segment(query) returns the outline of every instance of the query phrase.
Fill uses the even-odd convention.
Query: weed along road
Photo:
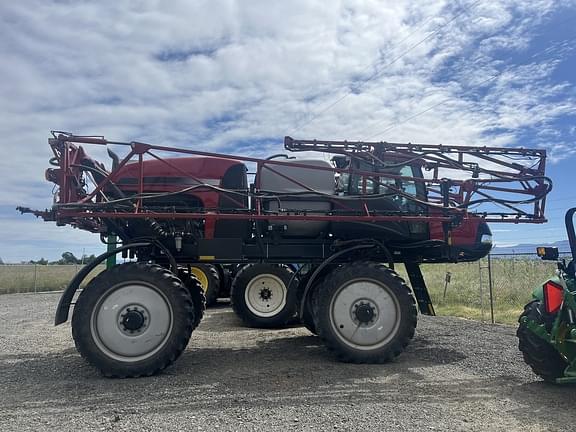
[[[514,326],[495,326],[454,318],[420,317],[416,336],[405,352],[395,362],[382,365],[355,365],[336,362],[317,337],[300,327],[281,330],[246,329],[228,307],[210,308],[180,360],[160,375],[141,379],[106,379],[82,360],[74,348],[69,325],[52,327],[53,313],[60,294],[14,294],[0,296],[0,431],[45,430],[263,430],[493,430],[520,431],[567,430],[572,427],[576,407],[575,386],[549,386],[534,376],[519,356]]]

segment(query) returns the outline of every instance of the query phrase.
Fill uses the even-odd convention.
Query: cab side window
[[[401,190],[405,193],[415,196],[417,195],[417,190],[415,182],[410,180],[403,180],[401,183]],[[400,171],[400,175],[404,177],[414,177],[413,170],[411,166],[403,166]]]
[[[337,184],[337,190],[342,191],[346,191],[350,195],[375,194],[393,194],[395,190],[399,190],[406,194],[414,196],[420,196],[422,192],[415,181],[390,178],[385,176],[379,177],[378,176],[370,177],[353,174],[342,173],[339,178]],[[379,167],[377,172],[396,176],[409,177],[418,177],[411,165],[405,165],[400,167]],[[374,172],[375,167],[362,161],[356,169],[367,172]],[[398,195],[392,198],[393,199],[404,202],[409,200]]]
[[[350,195],[364,194],[373,194],[378,193],[378,188],[377,179],[376,181],[372,178],[364,177],[356,175],[353,175],[351,179],[350,186]],[[366,184],[365,193],[363,191],[363,184],[364,178],[366,179]]]
[[[370,177],[352,174],[349,181],[349,187],[348,191],[350,195],[373,194],[379,193],[379,183],[380,179],[377,177]],[[371,164],[364,162],[360,162],[356,167],[358,170],[366,172],[374,172],[375,167]],[[364,181],[365,183],[365,193],[364,190]]]
[[[419,211],[419,205],[409,198],[400,194],[395,194],[395,191],[400,191],[404,194],[413,196],[422,199],[422,193],[421,189],[414,180],[393,178],[380,177],[380,193],[388,193],[393,194],[389,198],[399,206],[399,208],[408,211]],[[405,165],[398,167],[400,166],[381,167],[379,171],[384,172],[390,175],[405,177],[419,177],[413,166]]]

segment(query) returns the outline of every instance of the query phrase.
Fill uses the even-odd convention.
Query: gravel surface
[[[302,327],[271,331],[243,328],[228,306],[209,310],[182,357],[161,375],[149,378],[117,380],[103,378],[80,358],[75,349],[68,324],[53,328],[52,321],[59,294],[0,295],[0,431],[127,430],[283,430],[450,430],[563,431],[572,429],[576,404],[576,386],[553,386],[545,384],[530,372],[518,353],[514,327],[489,325],[460,319],[420,317],[416,336],[407,350],[395,362],[383,365],[350,365],[336,362],[315,337]]]

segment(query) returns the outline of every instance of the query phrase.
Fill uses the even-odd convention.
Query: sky
[[[4,185],[0,194],[0,257],[6,262],[58,257],[65,251],[90,254],[104,251],[96,235],[50,224],[15,211],[17,204],[41,209],[51,207],[53,189],[43,178],[51,153],[47,143],[50,129],[99,135],[115,140],[137,141],[246,155],[265,156],[282,150],[282,137],[389,141],[546,148],[549,155],[547,173],[554,181],[547,212],[549,223],[542,225],[492,225],[496,244],[506,245],[564,240],[563,213],[576,199],[572,176],[576,157],[576,73],[576,29],[576,0],[470,0],[462,1],[426,0],[399,1],[355,0],[144,0],[124,1],[21,0],[0,2],[0,87],[1,177]]]

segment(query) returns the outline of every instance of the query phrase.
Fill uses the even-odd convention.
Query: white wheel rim
[[[94,341],[100,350],[109,357],[119,361],[128,362],[136,362],[150,357],[157,353],[165,344],[169,337],[173,326],[173,311],[166,297],[153,286],[140,281],[136,281],[123,284],[100,299],[93,311],[91,318],[91,330]],[[143,324],[135,330],[130,327],[128,318],[131,313]]]
[[[286,306],[287,292],[287,288],[284,282],[278,276],[271,274],[262,274],[253,278],[248,284],[245,291],[245,301],[248,308],[254,315],[265,318],[273,316],[279,313]]]
[[[396,295],[391,294],[390,290],[379,281],[367,279],[356,279],[341,286],[334,295],[330,304],[330,322],[335,335],[345,344],[357,350],[372,350],[380,348],[390,342],[396,335],[400,326],[401,311]],[[360,316],[365,322],[359,319],[359,309],[365,311]]]

